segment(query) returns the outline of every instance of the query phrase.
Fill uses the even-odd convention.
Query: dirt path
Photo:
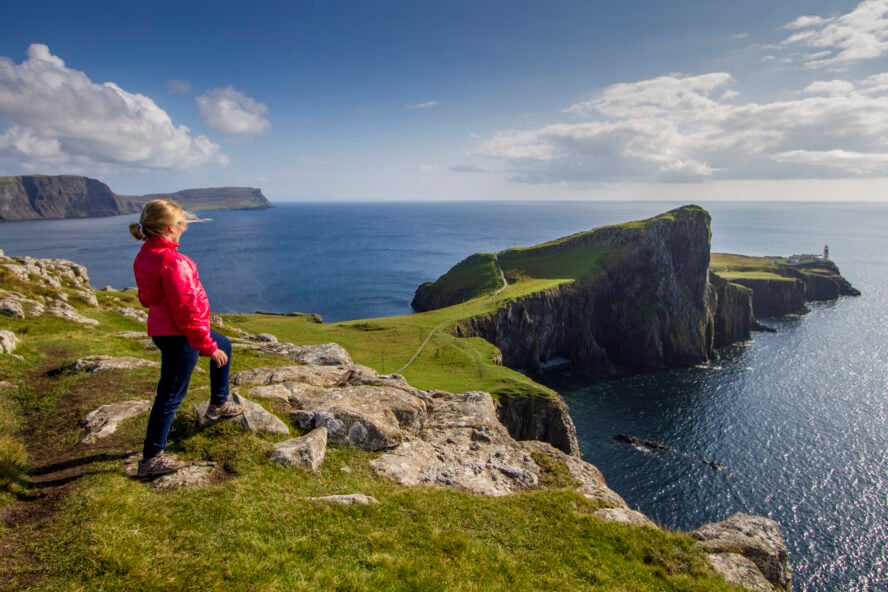
[[[436,333],[444,327],[451,323],[456,319],[448,319],[432,329],[408,361],[400,368],[393,373],[399,374],[411,366],[420,355]],[[483,303],[486,305],[497,297],[508,287],[508,283],[496,257],[495,264],[501,279],[502,284],[498,290],[488,297]]]

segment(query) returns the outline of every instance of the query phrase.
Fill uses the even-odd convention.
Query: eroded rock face
[[[89,413],[80,422],[86,433],[80,442],[86,444],[93,444],[99,439],[109,436],[115,432],[122,421],[139,415],[146,412],[151,408],[152,402],[148,400],[130,400],[104,405]]]
[[[788,554],[778,523],[765,517],[739,513],[731,516],[722,522],[706,524],[695,530],[690,534],[699,540],[701,545],[708,553],[719,553],[730,552],[739,553],[754,562],[766,579],[781,590],[791,590],[792,569],[788,558]]]

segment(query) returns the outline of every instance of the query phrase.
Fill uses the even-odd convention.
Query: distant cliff
[[[123,198],[140,203],[144,203],[153,199],[169,199],[175,201],[188,210],[248,209],[267,209],[273,207],[272,203],[263,195],[261,189],[249,187],[221,187],[217,188],[188,189],[166,194],[152,194],[140,196],[130,196]]]
[[[777,317],[793,314],[802,314],[808,311],[806,302],[835,300],[840,296],[861,294],[841,274],[836,264],[829,259],[813,258],[800,262],[794,262],[782,257],[749,257],[737,255],[714,253],[712,257],[711,270],[713,274],[732,285],[745,287],[751,291],[754,316],[758,318]]]
[[[86,177],[69,175],[53,176],[43,175],[0,176],[0,221],[39,219],[77,218],[111,216],[139,212],[147,201],[157,198],[173,199],[189,210],[238,209],[263,209],[273,207],[258,188],[242,187],[231,187],[184,190],[169,194],[156,194],[141,196],[121,196],[116,194],[103,182]]]
[[[65,175],[60,176],[25,175],[23,176],[0,177],[0,220],[16,220],[62,218],[79,218],[117,215],[139,211],[140,206],[128,200],[119,198],[101,181],[85,177]]]
[[[802,311],[806,301],[855,293],[832,262],[822,260],[806,265],[786,266],[778,258],[761,258],[770,265],[766,274],[756,266],[744,267],[740,256],[720,256],[718,269],[710,270],[710,215],[698,206],[686,206],[647,220],[596,229],[537,246],[469,257],[436,281],[420,285],[413,300],[414,308],[421,311],[455,305],[488,294],[503,278],[512,286],[528,285],[526,293],[496,301],[479,314],[468,315],[452,329],[457,336],[483,338],[501,349],[503,365],[535,373],[557,365],[570,365],[578,371],[602,375],[687,366],[710,360],[716,347],[747,340],[758,325],[756,318]]]

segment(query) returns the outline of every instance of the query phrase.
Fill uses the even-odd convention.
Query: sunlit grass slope
[[[195,372],[189,395],[178,413],[168,449],[186,460],[212,460],[225,467],[228,478],[209,488],[160,492],[122,474],[122,458],[127,452],[139,450],[147,419],[145,415],[124,422],[115,434],[96,445],[82,445],[77,420],[103,403],[152,397],[158,369],[116,370],[94,374],[60,371],[70,362],[92,353],[157,360],[158,354],[122,333],[145,327],[111,310],[96,310],[72,297],[71,304],[102,323],[95,329],[46,316],[34,319],[4,319],[4,326],[22,340],[14,356],[0,355],[0,380],[17,386],[0,388],[0,458],[11,468],[0,497],[0,505],[9,521],[0,523],[0,590],[61,591],[448,591],[731,590],[713,572],[690,536],[604,522],[592,515],[597,506],[552,477],[540,489],[504,498],[489,498],[438,488],[400,486],[376,475],[367,462],[379,454],[332,445],[318,474],[283,468],[268,461],[274,442],[285,437],[258,436],[224,424],[197,432],[190,415],[190,407],[207,396],[208,373]],[[324,325],[301,318],[227,315],[220,330],[235,337],[235,326],[267,331],[297,343],[341,341],[357,359],[379,367],[384,344],[387,369],[406,360],[424,332],[449,321],[452,310],[419,315]],[[459,340],[443,333],[436,336],[411,372],[431,383],[451,385],[457,392],[475,384],[538,387],[503,368],[489,368],[481,362],[493,356],[492,346],[478,340]],[[360,492],[377,498],[379,505],[334,506],[308,500],[312,497]],[[233,358],[234,370],[287,363],[282,359],[237,349]],[[131,292],[98,292],[101,305],[108,308],[135,304]],[[76,472],[56,482],[37,485],[41,475],[67,468]],[[468,315],[492,305],[481,298],[466,303],[455,312]],[[0,275],[0,287],[34,296],[7,275]],[[289,416],[271,403],[262,403],[289,423]]]

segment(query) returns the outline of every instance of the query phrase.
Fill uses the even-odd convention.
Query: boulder
[[[19,340],[15,334],[11,331],[5,330],[0,330],[0,354],[13,354],[19,343]]]
[[[237,417],[220,421],[225,421],[235,423],[255,433],[263,433],[283,435],[289,435],[289,428],[281,419],[264,409],[261,405],[242,397],[237,393],[233,392],[229,395],[231,400],[242,405],[245,409],[245,413]],[[205,414],[209,404],[209,400],[205,400],[194,407],[198,427],[204,428],[217,423],[206,418]]]
[[[734,553],[717,553],[713,554],[707,554],[707,558],[715,571],[725,579],[728,583],[748,590],[764,592],[773,592],[774,588],[761,572],[754,562],[740,554]]]
[[[379,502],[374,497],[361,494],[348,494],[346,495],[334,495],[319,497],[309,497],[308,500],[315,501],[333,503],[341,505],[361,505],[378,504]]]
[[[128,370],[143,367],[159,367],[161,364],[155,361],[132,357],[116,357],[101,355],[94,355],[79,359],[65,369],[76,372],[87,372],[92,373],[105,370],[117,369]]]
[[[93,444],[96,440],[109,436],[115,432],[120,422],[146,412],[151,408],[152,402],[148,400],[130,400],[103,405],[85,416],[80,422],[86,433],[80,442],[84,444]]]
[[[288,440],[275,444],[271,460],[286,467],[297,466],[303,467],[315,472],[320,468],[325,456],[327,440],[327,432],[326,428],[321,427],[304,436]]]
[[[778,523],[765,517],[736,513],[722,522],[706,524],[690,533],[698,540],[700,545],[709,553],[722,553],[726,552],[739,553],[754,562],[766,579],[779,589],[790,590],[792,571],[786,547]]]

